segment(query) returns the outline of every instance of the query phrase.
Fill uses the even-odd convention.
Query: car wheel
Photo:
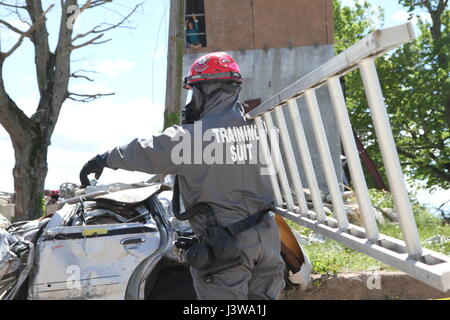
[[[152,300],[196,300],[196,295],[192,280],[190,273],[187,269],[170,269],[168,270],[162,270],[159,274],[153,287],[150,293],[147,297],[147,299]]]

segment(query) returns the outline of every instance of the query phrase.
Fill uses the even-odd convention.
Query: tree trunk
[[[34,139],[33,143],[30,143],[25,150],[15,146],[15,165],[13,172],[15,192],[15,214],[14,221],[27,220],[35,219],[43,215],[42,206],[42,200],[45,181],[47,173],[47,153],[48,145],[44,143],[36,141],[38,139]]]
[[[74,19],[70,27],[69,19],[89,9],[98,7],[112,1],[103,1],[84,0],[82,8],[77,4],[81,1],[75,0],[61,1],[61,12],[58,38],[55,49],[51,51],[47,26],[47,14],[56,4],[50,4],[45,11],[42,0],[23,0],[23,5],[12,5],[0,0],[0,7],[14,7],[17,15],[21,18],[17,10],[25,10],[28,14],[32,25],[26,30],[20,30],[1,20],[2,25],[21,35],[16,43],[6,52],[0,51],[0,123],[8,133],[11,139],[15,154],[15,166],[13,170],[14,184],[16,195],[15,221],[32,219],[42,216],[42,200],[47,170],[47,149],[64,101],[68,98],[78,101],[87,102],[108,94],[88,94],[69,92],[68,87],[70,77],[92,80],[81,74],[71,73],[70,66],[72,50],[83,48],[89,45],[97,45],[110,40],[99,40],[107,31],[120,27],[142,5],[136,5],[132,11],[116,24],[101,23],[85,33],[72,37]],[[6,59],[18,49],[27,37],[34,47],[35,69],[40,98],[37,108],[34,114],[30,118],[25,114],[8,94],[5,88],[3,76],[3,66]],[[79,7],[74,13],[70,14],[68,9],[74,6]],[[185,0],[176,0],[183,4]],[[79,100],[73,97],[83,97]]]

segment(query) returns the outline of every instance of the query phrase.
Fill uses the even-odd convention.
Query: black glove
[[[102,155],[98,155],[90,160],[85,164],[80,172],[80,175],[79,175],[81,183],[81,188],[84,188],[90,185],[90,181],[88,177],[89,174],[94,173],[95,173],[95,179],[99,179],[103,171],[104,167],[107,167],[106,157],[107,159],[107,153],[106,153]]]

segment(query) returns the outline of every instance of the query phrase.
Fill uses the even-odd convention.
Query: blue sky
[[[68,100],[64,105],[50,145],[48,159],[49,171],[46,182],[46,188],[56,188],[65,181],[78,182],[78,173],[83,163],[96,154],[126,143],[138,136],[145,137],[162,128],[165,91],[165,82],[169,0],[145,1],[141,9],[136,12],[128,23],[134,29],[124,28],[114,30],[107,34],[113,41],[97,46],[91,46],[80,49],[72,56],[72,71],[82,69],[95,71],[98,73],[86,73],[96,82],[90,82],[80,79],[71,79],[70,91],[82,93],[115,92],[115,96],[102,98],[94,102],[85,104]],[[27,42],[6,61],[4,72],[7,90],[11,96],[28,115],[34,113],[38,100],[38,95],[31,42]],[[103,22],[114,23],[121,20],[121,16],[115,12],[123,14],[130,11],[141,1],[127,0],[86,11],[79,16],[74,28],[75,34],[84,32]],[[13,181],[11,172],[14,161],[13,151],[7,134],[0,125],[0,190],[13,191]],[[106,170],[101,181],[105,183],[116,181],[132,182],[147,179],[148,175],[118,171]],[[50,11],[48,26],[52,47],[55,47],[60,11],[59,4]],[[5,51],[17,38],[14,34],[2,28],[0,33],[2,47]],[[11,16],[3,18],[25,29],[26,27],[15,17]],[[47,5],[56,1],[43,1]]]
[[[82,69],[97,71],[88,75],[96,80],[94,83],[79,79],[71,79],[70,90],[81,93],[116,92],[114,96],[104,98],[88,104],[78,103],[68,100],[64,105],[50,145],[48,159],[49,171],[46,182],[46,188],[58,188],[61,183],[69,181],[78,183],[78,173],[84,163],[96,154],[126,143],[137,137],[146,137],[162,129],[165,91],[169,0],[143,1],[143,5],[133,16],[127,25],[134,27],[116,29],[107,34],[113,41],[97,46],[89,46],[76,51],[72,58],[72,71]],[[29,41],[25,41],[21,48],[5,62],[4,73],[7,92],[29,116],[33,113],[38,101],[32,46]],[[114,1],[106,6],[88,10],[81,14],[75,24],[75,34],[84,32],[103,22],[113,23],[122,19],[118,12],[125,14],[142,1],[128,0],[126,1]],[[7,133],[0,127],[0,191],[13,191],[12,169],[14,164],[13,151]],[[396,0],[371,0],[372,5],[382,7],[385,12],[385,27],[405,22],[408,16],[405,9],[399,5]],[[150,175],[120,171],[105,170],[100,183],[125,182],[134,182],[148,179]],[[48,16],[48,27],[52,47],[55,46],[60,13],[59,0]],[[4,50],[14,43],[16,35],[2,27],[0,31],[1,46]],[[16,16],[5,16],[5,11],[0,8],[0,16],[21,29],[27,28]],[[43,0],[44,5],[47,6],[56,1]],[[343,0],[344,4],[352,4],[355,0]]]

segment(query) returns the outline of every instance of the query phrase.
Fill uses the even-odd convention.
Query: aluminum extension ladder
[[[282,216],[314,231],[405,272],[417,279],[444,292],[450,289],[450,257],[422,248],[417,227],[414,218],[391,129],[375,64],[375,58],[415,38],[411,22],[403,25],[376,31],[320,66],[310,73],[292,84],[248,113],[246,117],[254,119],[260,133],[262,150],[267,162],[272,167],[271,182],[276,201],[275,211]],[[360,160],[352,131],[351,124],[339,79],[346,74],[359,68],[387,175],[389,184],[399,218],[400,228],[405,241],[380,234],[377,226]],[[336,117],[340,135],[346,156],[364,228],[349,223],[345,210],[343,199],[332,160],[316,96],[315,90],[322,85],[327,85]],[[311,118],[314,138],[317,143],[320,159],[331,198],[334,218],[326,215],[311,159],[307,141],[296,100],[302,96],[305,98],[307,107]],[[292,142],[296,142],[301,153],[298,160],[303,167],[310,192],[314,210],[309,210],[303,190],[293,149]],[[277,152],[270,152],[269,144],[278,148],[278,141],[276,136],[267,133],[273,131],[272,112],[276,117],[282,147],[283,161]],[[294,125],[292,129],[293,135],[288,131],[282,108],[287,108]]]

